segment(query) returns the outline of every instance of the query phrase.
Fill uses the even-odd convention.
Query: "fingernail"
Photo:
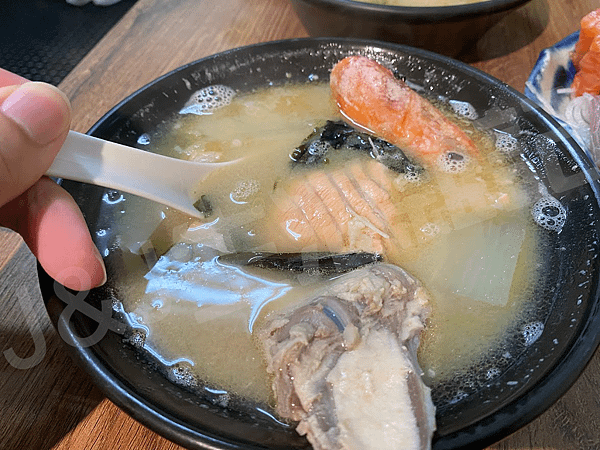
[[[107,274],[106,269],[102,255],[100,253],[96,247],[94,247],[96,257],[100,263],[101,267],[103,271],[103,279],[100,284],[99,283],[97,287],[101,286],[105,284],[107,280]]]
[[[0,112],[15,123],[37,144],[44,145],[59,137],[70,125],[70,104],[68,99],[60,90],[49,84],[37,82],[29,82],[20,86],[11,94],[5,100],[0,107]]]

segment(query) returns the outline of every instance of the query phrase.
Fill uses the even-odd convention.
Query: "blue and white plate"
[[[570,87],[576,72],[569,56],[574,49],[579,37],[579,32],[575,32],[554,45],[542,51],[526,83],[524,92],[526,96],[534,101],[555,118],[573,137],[588,154],[592,160],[598,162],[598,156],[594,152],[590,134],[590,97],[586,95],[572,100]]]

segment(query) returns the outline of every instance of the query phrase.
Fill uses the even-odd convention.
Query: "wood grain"
[[[86,131],[109,109],[134,91],[156,78],[182,65],[224,50],[270,40],[307,36],[302,26],[293,13],[288,2],[280,0],[232,0],[217,2],[209,0],[183,0],[175,1],[141,0],[132,9],[64,81],[60,86],[71,99],[74,113],[74,128],[78,131]]]
[[[88,380],[88,376],[72,364],[63,344],[51,324],[44,307],[38,285],[34,258],[17,234],[2,229],[1,255],[12,254],[10,260],[0,267],[0,293],[2,317],[0,324],[0,341],[3,353],[0,359],[1,382],[0,387],[0,449],[34,449],[51,448],[67,434],[102,398],[101,394]],[[11,243],[11,248],[7,249],[6,243]]]
[[[507,14],[484,35],[477,44],[473,54],[464,56],[466,60],[476,67],[497,78],[523,93],[526,80],[541,51],[579,29],[579,21],[582,16],[593,9],[592,5],[593,1],[579,2],[575,1],[533,0],[523,6]]]
[[[34,258],[16,234],[0,228],[0,345],[3,353],[0,357],[0,449],[83,450],[143,449],[170,450],[181,448],[154,433],[132,419],[106,399],[83,372],[72,363],[59,336],[52,327],[43,306],[38,289]],[[60,85],[73,103],[73,129],[85,132],[115,104],[153,79],[189,62],[227,49],[264,41],[308,36],[287,0],[139,0],[123,18]],[[462,59],[521,91],[540,51],[577,30],[580,17],[598,6],[597,0],[534,0],[501,19]],[[489,448],[500,450],[600,449],[600,443],[600,380],[600,358],[597,354],[581,377],[562,399],[528,426]],[[17,368],[19,364],[32,367]],[[16,357],[9,357],[11,349]]]

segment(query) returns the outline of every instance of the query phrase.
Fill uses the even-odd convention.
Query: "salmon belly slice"
[[[275,206],[267,223],[270,228],[269,233],[278,251],[290,252],[313,251],[326,251],[333,252],[360,251],[383,254],[391,241],[408,243],[410,239],[406,231],[396,225],[395,220],[398,214],[392,195],[393,172],[376,161],[359,161],[351,161],[346,167],[330,171],[318,170],[309,170],[279,187],[273,197]]]
[[[477,146],[464,131],[451,121],[429,101],[415,92],[405,83],[394,76],[392,72],[375,61],[363,56],[350,56],[337,63],[332,70],[330,78],[330,85],[335,100],[342,115],[351,123],[399,147],[409,155],[430,166],[449,153],[457,153],[467,157],[478,157]]]

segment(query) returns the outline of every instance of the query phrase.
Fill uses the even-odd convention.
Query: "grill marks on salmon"
[[[387,241],[396,239],[403,233],[394,226],[394,220],[398,213],[391,191],[394,174],[383,165],[373,160],[351,161],[346,167],[333,170],[307,171],[286,185],[280,187],[281,191],[275,196],[277,208],[274,219],[268,222],[277,228],[271,232],[279,251],[306,251],[323,250],[331,252],[362,251],[380,254],[386,251]]]

